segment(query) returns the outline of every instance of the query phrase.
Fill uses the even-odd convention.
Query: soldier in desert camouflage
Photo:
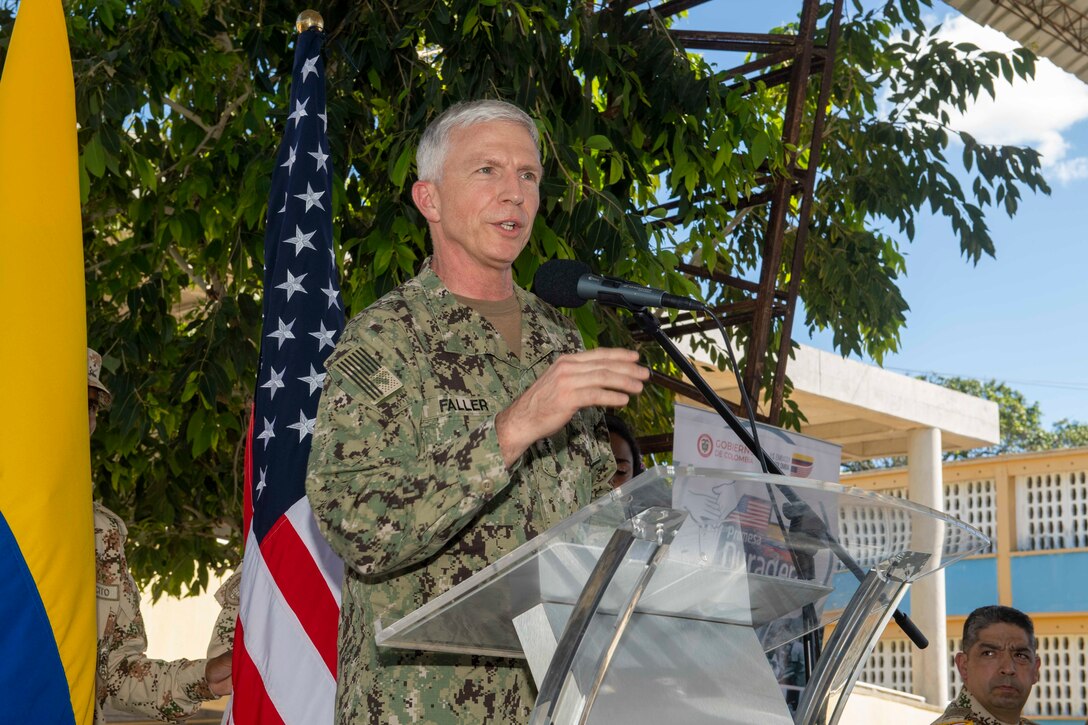
[[[224,608],[214,630],[207,660],[178,660],[168,662],[146,658],[147,641],[140,609],[140,594],[129,571],[124,546],[127,535],[126,525],[119,516],[96,502],[94,508],[97,622],[96,690],[95,724],[106,723],[106,707],[167,721],[180,720],[195,714],[203,702],[231,692],[231,661],[234,623],[238,607],[237,576],[227,581],[216,596]],[[109,407],[112,396],[100,379],[101,357],[94,350],[88,350],[88,402],[90,433],[95,432],[97,411]]]
[[[608,491],[614,465],[599,406],[621,406],[641,390],[648,373],[632,351],[613,349],[584,351],[579,333],[569,320],[513,283],[511,266],[529,239],[538,206],[541,169],[536,126],[520,109],[502,102],[486,101],[455,105],[430,125],[419,144],[413,200],[428,224],[434,252],[416,276],[350,321],[327,363],[328,375],[317,417],[306,488],[321,529],[347,565],[339,637],[337,713],[340,723],[466,723],[526,721],[535,697],[525,663],[499,658],[377,649],[374,640],[374,620],[390,622],[425,603]]]

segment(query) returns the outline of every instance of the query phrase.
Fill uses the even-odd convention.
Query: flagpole
[[[300,34],[315,26],[319,31],[323,31],[324,27],[324,23],[323,18],[320,13],[312,9],[308,9],[301,12],[296,20],[295,26],[298,33]]]

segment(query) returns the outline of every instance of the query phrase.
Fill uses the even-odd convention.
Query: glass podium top
[[[745,625],[756,629],[766,650],[835,621],[858,587],[859,578],[871,570],[889,581],[909,582],[985,548],[990,542],[982,533],[955,518],[903,500],[837,484],[768,474],[733,472],[687,466],[655,466],[396,622],[377,622],[378,646],[516,657],[525,656],[512,620],[539,604],[574,605],[612,533],[638,515],[641,521],[679,510],[684,516],[636,608],[640,614]],[[602,598],[599,612],[614,612],[622,607],[656,544],[644,538],[636,540]],[[804,606],[813,605],[817,618],[798,616]]]

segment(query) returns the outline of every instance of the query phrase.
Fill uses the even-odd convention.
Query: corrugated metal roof
[[[1088,0],[946,0],[946,2],[976,22],[992,27],[1019,42],[1039,56],[1046,58],[1088,83]]]

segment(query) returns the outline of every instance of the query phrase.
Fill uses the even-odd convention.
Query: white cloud
[[[1070,128],[1088,118],[1088,85],[1041,57],[1037,62],[1035,77],[1029,81],[1017,80],[1012,84],[1001,81],[995,86],[996,100],[984,92],[966,114],[952,113],[950,124],[954,129],[969,133],[981,142],[1031,146],[1040,152],[1047,175],[1064,183],[1078,179],[1088,178],[1088,157],[1068,155],[1085,150],[1073,148],[1067,137]],[[1019,45],[994,29],[980,25],[961,15],[950,15],[945,19],[938,37],[955,42],[969,42],[984,50],[1010,51]]]
[[[1060,161],[1054,165],[1053,170],[1055,176],[1062,184],[1083,179],[1088,179],[1088,158],[1084,157],[1078,157],[1065,161]]]

